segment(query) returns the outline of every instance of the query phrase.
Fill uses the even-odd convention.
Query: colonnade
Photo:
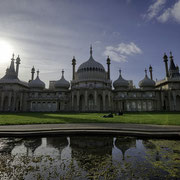
[[[0,101],[0,111],[23,111],[24,109],[23,104],[23,100],[24,96],[23,93],[19,93],[10,91],[8,92],[1,92]]]
[[[122,101],[116,101],[116,104],[115,111],[151,111],[155,110],[154,105],[155,107],[155,102],[152,100],[126,100]]]
[[[95,90],[91,92],[90,92],[87,90],[83,91],[85,92],[76,91],[72,92],[72,110],[77,111],[111,111],[112,107],[112,103],[111,92],[109,91],[102,91],[100,92]]]

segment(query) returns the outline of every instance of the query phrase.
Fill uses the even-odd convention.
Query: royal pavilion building
[[[45,84],[41,79],[39,69],[35,78],[35,68],[31,68],[31,79],[27,82],[21,81],[18,77],[20,64],[21,60],[19,56],[15,59],[13,54],[10,65],[5,74],[0,80],[0,112],[21,112],[25,111],[32,112],[107,112],[132,111],[180,111],[180,78],[179,67],[174,63],[174,59],[171,52],[169,57],[169,59],[165,53],[163,58],[165,66],[165,79],[155,82],[153,79],[152,67],[150,65],[149,69],[150,77],[145,69],[145,74],[139,82],[139,88],[134,87],[132,80],[126,80],[120,69],[119,72],[119,77],[113,83],[110,76],[110,67],[111,61],[109,56],[106,61],[107,65],[107,69],[93,58],[92,46],[90,49],[90,55],[89,59],[76,68],[76,60],[73,56],[72,63],[72,79],[69,83],[64,76],[64,71],[62,71],[62,75],[60,79],[56,81],[49,81],[49,88],[45,88]]]

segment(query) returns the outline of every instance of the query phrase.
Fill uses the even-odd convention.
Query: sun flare
[[[13,48],[11,44],[6,41],[2,40],[0,40],[0,63],[2,64],[8,62],[10,60],[13,53]]]

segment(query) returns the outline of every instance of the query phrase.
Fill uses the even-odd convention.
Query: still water
[[[134,137],[92,136],[58,136],[56,137],[49,137],[17,138],[0,138],[0,179],[3,180],[25,179],[42,180],[50,179],[54,180],[63,179],[108,179],[106,180],[115,179],[180,179],[180,140],[146,139],[138,139]]]

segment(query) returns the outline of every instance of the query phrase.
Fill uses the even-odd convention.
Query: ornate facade
[[[70,111],[79,112],[86,112],[135,111],[180,111],[180,75],[178,66],[175,66],[172,54],[170,52],[170,62],[168,68],[168,58],[166,53],[163,58],[164,59],[166,75],[164,79],[156,82],[153,80],[152,67],[149,67],[150,77],[148,77],[147,70],[145,70],[145,76],[139,83],[139,88],[134,87],[132,80],[126,80],[123,78],[120,70],[118,79],[112,83],[110,76],[110,67],[111,61],[109,57],[107,59],[107,71],[103,66],[103,65],[94,60],[92,53],[92,46],[90,49],[90,58],[76,69],[76,60],[73,56],[72,65],[72,81],[68,82],[64,77],[64,71],[62,71],[62,76],[60,80],[56,81],[49,81],[49,88],[45,88],[45,83],[39,79],[39,69],[37,72],[37,76],[34,80],[35,68],[33,67],[31,71],[32,76],[30,82],[24,82],[18,79],[20,60],[19,55],[15,60],[13,55],[10,66],[6,71],[5,76],[0,79],[0,111],[3,112],[29,111],[36,112],[42,111],[51,112],[66,112]]]

